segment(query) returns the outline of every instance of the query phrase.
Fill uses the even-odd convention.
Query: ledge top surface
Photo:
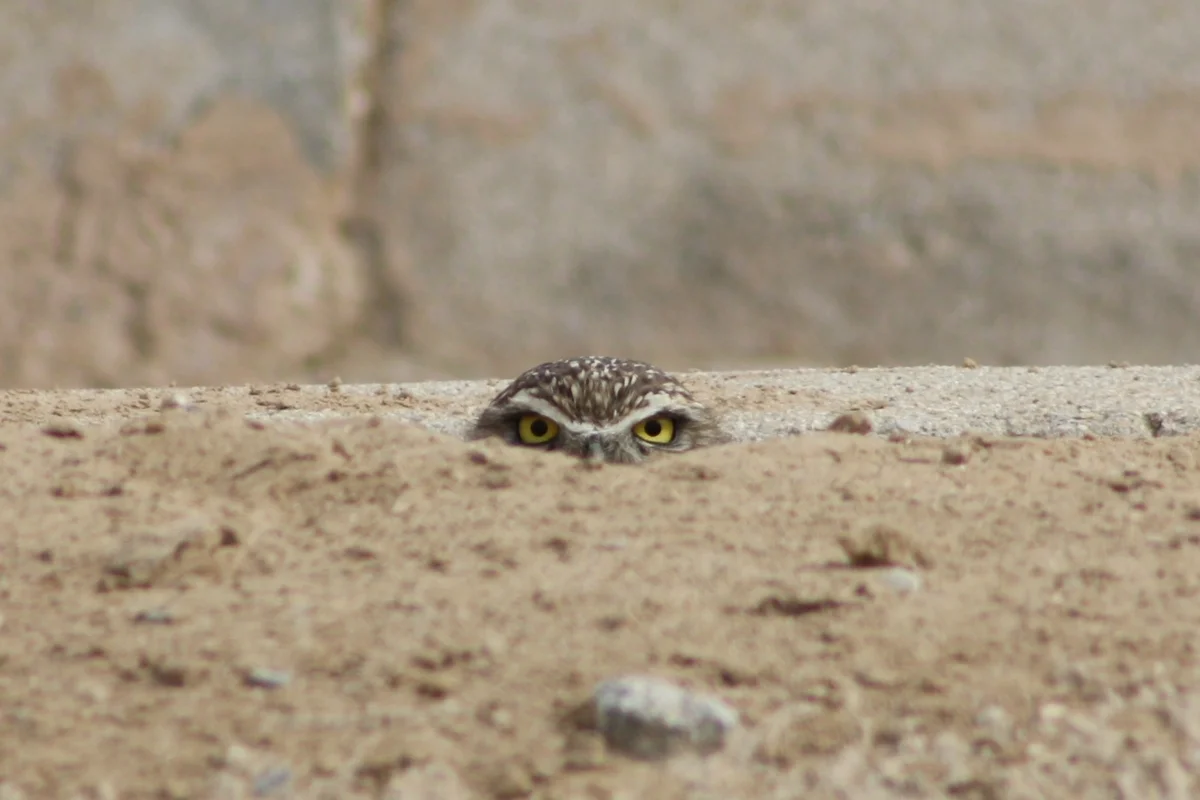
[[[676,373],[697,395],[721,409],[730,432],[740,441],[753,441],[823,429],[842,413],[860,410],[870,418],[878,435],[900,432],[940,438],[966,434],[1038,436],[1104,436],[1137,437],[1183,434],[1200,428],[1200,365],[1160,367],[977,367],[941,366],[890,368],[806,369]],[[0,425],[34,425],[67,419],[82,425],[113,422],[157,411],[166,398],[180,396],[196,408],[226,408],[266,422],[305,422],[368,415],[407,421],[450,435],[461,435],[471,419],[507,381],[495,380],[326,385],[269,384],[213,387],[81,390],[0,390]]]

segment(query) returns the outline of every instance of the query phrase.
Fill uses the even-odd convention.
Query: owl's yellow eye
[[[538,414],[526,414],[518,421],[518,435],[522,444],[533,445],[544,444],[552,440],[558,435],[559,429],[555,422]]]
[[[638,438],[653,444],[663,445],[671,443],[675,436],[675,421],[668,417],[654,417],[643,421],[634,426],[633,431]]]

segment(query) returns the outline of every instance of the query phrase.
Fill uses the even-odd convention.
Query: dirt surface
[[[245,419],[252,408],[299,389],[215,390],[194,405],[160,410],[161,393],[7,394],[0,454],[0,796],[6,798],[362,797],[418,798],[1087,797],[1186,798],[1200,793],[1200,682],[1195,641],[1200,619],[1200,437],[1039,439],[984,436],[938,439],[818,433],[719,447],[642,466],[591,468],[565,457],[460,441],[388,416],[401,404],[427,400],[384,393],[339,398],[349,418],[310,423]],[[561,719],[601,680],[625,674],[654,674],[721,698],[738,710],[742,724],[716,755],[642,763],[608,752]]]

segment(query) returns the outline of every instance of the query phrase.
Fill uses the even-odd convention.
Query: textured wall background
[[[370,57],[369,5],[338,0],[260,0],[232,2],[177,0],[102,0],[92,3],[42,3],[6,0],[0,4],[0,350],[0,383],[10,386],[91,385],[223,381],[296,374],[336,350],[360,321],[368,285],[340,224],[353,209],[351,177],[355,174],[362,103],[360,77]]]
[[[989,363],[1191,362],[1200,344],[1200,182],[1200,6],[1180,0],[1078,3],[1070,0],[769,0],[765,2],[622,0],[570,3],[530,0],[106,0],[86,5],[0,2],[0,385],[25,386],[343,378],[388,379],[503,373],[563,354],[603,351],[660,360],[670,366],[957,361],[966,355]]]

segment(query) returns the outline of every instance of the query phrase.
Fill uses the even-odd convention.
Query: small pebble
[[[111,691],[106,685],[99,681],[89,681],[80,681],[76,686],[76,695],[80,698],[88,702],[97,704],[107,702],[111,696]]]
[[[42,428],[42,433],[52,438],[65,439],[83,439],[83,431],[79,425],[71,421],[54,421]]]
[[[286,787],[291,781],[291,771],[286,767],[274,767],[264,771],[255,777],[253,792],[255,796],[262,797],[271,795]]]
[[[247,685],[259,688],[272,689],[280,688],[287,685],[291,679],[290,673],[286,671],[263,668],[254,668],[248,672],[245,678]]]
[[[869,416],[861,411],[851,411],[839,415],[826,429],[831,432],[837,432],[864,435],[871,433],[873,429],[873,424]]]
[[[906,533],[885,523],[866,523],[862,527],[850,534],[839,536],[838,543],[846,554],[851,566],[862,568],[869,568],[907,565],[923,568],[933,567],[932,561],[921,548],[914,544]]]
[[[227,747],[224,757],[224,764],[226,768],[243,773],[248,772],[253,761],[253,755],[249,749],[242,745],[235,743]]]
[[[1011,719],[1005,709],[999,706],[988,706],[978,713],[975,720],[976,725],[995,731],[1007,733],[1011,731],[1012,725]]]
[[[140,611],[134,616],[134,622],[142,624],[155,624],[166,625],[173,624],[175,620],[173,613],[167,609],[161,608],[154,608]]]
[[[192,405],[192,400],[188,395],[182,392],[173,392],[162,397],[159,407],[162,411],[177,409],[189,409]]]
[[[921,578],[917,573],[911,570],[902,568],[892,568],[884,571],[881,576],[883,583],[891,589],[900,594],[907,594],[919,590],[921,586]]]
[[[662,679],[643,676],[628,676],[603,682],[595,690],[592,697],[595,714],[595,726],[611,748],[642,759],[661,759],[688,748],[703,755],[723,748],[726,735],[740,722],[737,712],[718,698],[695,693]]]
[[[972,451],[968,443],[952,443],[945,446],[942,452],[942,462],[951,465],[964,465],[970,460]]]

